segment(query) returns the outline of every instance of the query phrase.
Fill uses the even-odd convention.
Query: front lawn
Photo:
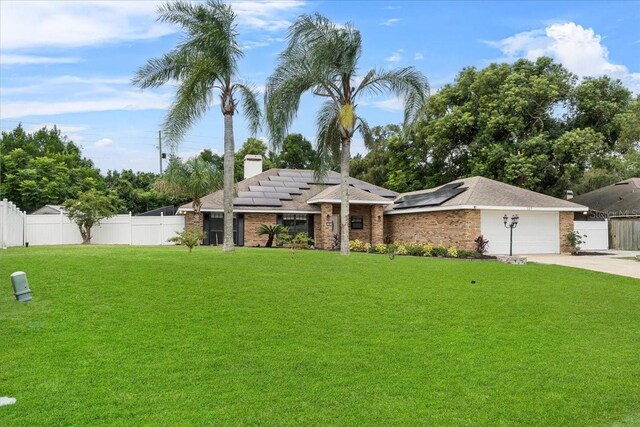
[[[16,405],[0,407],[0,425],[284,425],[599,425],[640,423],[640,280],[554,266],[535,265],[515,266],[490,262],[353,254],[348,259],[330,252],[300,251],[293,258],[286,249],[241,249],[225,255],[216,248],[197,248],[190,256],[184,248],[96,247],[33,247],[9,249],[0,253],[0,396],[17,397]],[[26,270],[35,300],[29,304],[15,303],[8,276],[15,270]]]

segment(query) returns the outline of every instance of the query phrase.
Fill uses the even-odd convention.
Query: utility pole
[[[163,166],[162,162],[163,158],[162,147],[162,139],[161,132],[159,129],[158,134],[158,138],[159,158],[159,167],[160,165],[159,173],[161,177],[163,174]]]

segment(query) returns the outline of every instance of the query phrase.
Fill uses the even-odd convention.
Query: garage
[[[513,231],[513,254],[547,254],[560,252],[560,244],[559,215],[558,211],[552,212],[522,211],[507,210],[501,211],[481,210],[481,231],[485,239],[489,240],[488,253],[493,254],[509,254],[510,230],[505,227],[503,218],[505,214],[510,218],[514,213],[520,217],[517,226]]]

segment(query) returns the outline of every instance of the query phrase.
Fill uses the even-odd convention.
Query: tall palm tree
[[[172,157],[166,170],[162,178],[156,181],[155,188],[162,193],[181,198],[191,198],[194,217],[193,228],[199,231],[200,229],[201,198],[206,195],[219,189],[222,183],[222,176],[221,171],[212,164],[204,160],[201,157],[197,156],[183,162],[177,157]]]
[[[177,145],[186,132],[208,109],[218,95],[224,120],[224,237],[223,250],[229,252],[234,250],[233,235],[234,138],[233,131],[233,117],[237,110],[237,96],[241,98],[243,113],[247,117],[251,132],[256,133],[260,125],[261,113],[256,93],[250,86],[235,81],[238,73],[238,61],[243,55],[238,42],[235,22],[236,16],[231,7],[217,0],[209,0],[205,3],[192,4],[183,1],[166,3],[159,8],[159,21],[181,26],[185,36],[174,49],[159,58],[153,58],[137,71],[132,83],[143,89],[161,86],[171,81],[179,82],[175,98],[164,121],[164,132],[170,144]]]
[[[404,100],[405,107],[404,124],[411,123],[424,104],[428,95],[428,83],[426,78],[412,66],[393,70],[371,69],[359,80],[356,75],[357,63],[361,53],[361,35],[351,24],[338,26],[319,14],[311,16],[303,16],[289,28],[288,45],[280,55],[277,67],[268,80],[265,95],[266,117],[272,143],[276,146],[281,145],[297,112],[301,96],[306,92],[326,99],[317,116],[317,150],[325,160],[339,152],[341,175],[341,254],[348,255],[349,227],[349,168],[351,139],[357,130],[363,135],[365,142],[369,140],[369,128],[366,121],[355,113],[359,97],[390,92]],[[320,172],[328,165],[326,161],[320,163]]]

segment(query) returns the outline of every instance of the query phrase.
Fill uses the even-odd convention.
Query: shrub
[[[423,256],[424,254],[424,245],[421,243],[414,242],[416,243],[409,243],[405,245],[406,249],[407,255],[414,256]]]
[[[454,246],[451,247],[447,249],[447,255],[448,257],[457,258],[458,256],[458,251],[456,247]]]
[[[369,253],[372,252],[372,245],[369,243],[365,243],[363,246],[363,252]]]
[[[177,233],[177,235],[172,237],[168,239],[169,242],[173,242],[179,245],[187,246],[190,254],[194,247],[199,245],[199,243],[203,238],[203,234],[197,230],[190,228]]]
[[[379,243],[375,245],[375,252],[379,254],[383,254],[387,252],[387,245],[384,243]]]
[[[270,225],[262,224],[259,228],[257,232],[258,235],[267,235],[268,237],[265,247],[272,247],[274,237],[278,237],[283,234],[287,232],[287,228],[279,224]]]
[[[395,252],[399,255],[407,255],[407,252],[406,245],[402,243],[399,243],[396,248],[396,250]]]
[[[428,257],[434,256],[433,255],[433,246],[430,244],[423,244],[423,256]]]
[[[431,255],[435,257],[443,257],[447,256],[448,251],[447,250],[444,246],[440,245],[436,246],[434,246],[431,251]]]
[[[364,243],[357,239],[355,240],[349,241],[349,250],[355,252],[363,252],[364,250]]]
[[[294,256],[296,249],[308,249],[313,243],[313,239],[310,238],[306,232],[301,232],[294,235],[284,234],[283,238],[285,245],[289,247],[291,251],[291,255]]]
[[[567,234],[567,239],[572,248],[572,254],[578,254],[581,248],[581,245],[585,243],[585,238],[588,236],[582,234],[577,231],[572,231]]]
[[[460,258],[476,258],[474,259],[482,258],[482,254],[476,251],[458,250],[457,253],[457,257]]]
[[[475,245],[475,251],[481,255],[486,253],[488,249],[488,245],[489,241],[485,239],[483,235],[479,235],[474,241]]]

